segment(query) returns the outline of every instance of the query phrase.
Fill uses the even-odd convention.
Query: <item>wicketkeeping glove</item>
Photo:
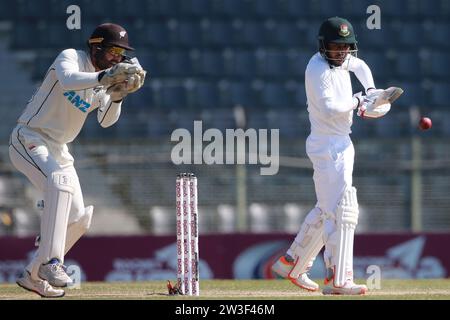
[[[114,84],[122,82],[126,80],[131,75],[139,73],[143,71],[141,67],[137,65],[128,63],[118,63],[112,67],[103,71],[99,73],[98,78],[99,83],[104,86],[108,87]]]
[[[129,94],[135,92],[140,89],[143,85],[145,80],[146,72],[145,70],[139,70],[141,71],[135,74],[134,74],[128,78],[127,85],[126,87]]]
[[[109,94],[110,96],[111,101],[115,102],[119,102],[128,94],[127,87],[127,82],[122,82],[113,85],[107,89],[106,94]]]

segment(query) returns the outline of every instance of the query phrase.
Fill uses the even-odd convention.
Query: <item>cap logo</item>
[[[121,31],[119,32],[120,38],[121,38],[125,37],[126,33],[126,31]]]
[[[346,24],[342,24],[341,26],[340,24],[340,28],[339,35],[341,36],[346,37],[351,34],[350,33],[348,29],[348,26]]]

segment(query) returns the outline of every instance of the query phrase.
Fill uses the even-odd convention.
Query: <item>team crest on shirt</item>
[[[68,100],[69,101],[78,109],[84,113],[88,112],[87,111],[91,106],[91,104],[85,101],[78,95],[77,95],[75,91],[68,91],[64,93],[64,96],[66,96]]]
[[[339,35],[340,35],[344,37],[346,37],[351,34],[350,33],[348,29],[348,26],[346,24],[342,24],[341,26],[340,24],[340,28]]]

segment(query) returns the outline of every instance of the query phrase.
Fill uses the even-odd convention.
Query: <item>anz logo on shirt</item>
[[[87,111],[91,106],[91,104],[83,100],[82,99],[79,95],[77,95],[75,91],[68,91],[64,93],[64,94],[71,103],[77,108],[84,113],[88,112]]]

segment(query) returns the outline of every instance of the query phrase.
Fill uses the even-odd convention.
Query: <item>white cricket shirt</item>
[[[91,62],[88,54],[84,51],[72,49],[66,49],[59,54],[46,73],[42,83],[28,103],[18,122],[35,130],[58,143],[63,144],[73,141],[79,133],[89,113],[98,108],[97,119],[104,128],[113,124],[118,120],[121,110],[121,103],[113,103],[103,87],[98,83],[98,74]]]
[[[351,133],[351,128],[353,116],[353,111],[357,106],[357,99],[353,97],[351,81],[349,71],[354,72],[356,76],[366,90],[369,88],[375,88],[371,70],[364,61],[349,54],[347,59],[341,67],[330,67],[327,61],[318,52],[310,59],[305,72],[305,85],[309,117],[311,124],[311,133],[326,135],[347,135]]]

